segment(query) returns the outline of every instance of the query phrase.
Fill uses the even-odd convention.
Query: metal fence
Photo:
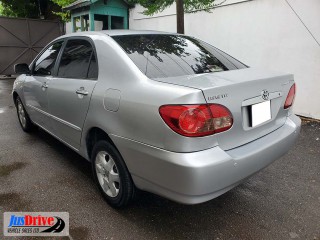
[[[49,42],[55,38],[63,34],[63,25],[57,21],[51,21],[30,19],[14,18],[0,17],[0,75],[9,75],[13,74],[13,65],[17,63],[25,63],[29,64],[39,52]]]

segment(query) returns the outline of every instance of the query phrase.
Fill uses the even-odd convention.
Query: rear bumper
[[[138,188],[160,195],[175,201],[187,204],[194,204],[204,202],[212,199],[231,189],[240,183],[246,178],[264,168],[274,161],[282,156],[289,151],[298,137],[301,125],[301,121],[296,115],[291,115],[287,119],[284,125],[275,131],[261,138],[237,148],[227,151],[222,150],[219,146],[202,151],[189,153],[177,153],[168,151],[116,136],[112,136],[112,140],[114,141],[122,155],[132,176],[134,182]]]

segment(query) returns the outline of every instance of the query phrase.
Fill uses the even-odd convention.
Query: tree
[[[216,0],[129,0],[128,2],[132,4],[138,3],[138,4],[142,5],[146,9],[143,13],[147,15],[152,15],[159,12],[163,11],[166,8],[172,5],[175,1],[176,3],[177,26],[177,33],[184,33],[184,13],[189,13],[204,10],[204,11],[208,11],[218,5],[222,4],[224,1],[220,2],[219,4],[215,4]]]
[[[64,21],[69,20],[70,16],[69,12],[63,12],[61,8],[70,4],[76,0],[0,0],[0,15],[5,16],[11,17],[34,18],[38,18],[47,19],[51,20],[60,19]]]
[[[2,16],[15,17],[22,17],[35,18],[39,18],[39,9],[38,0],[31,0],[27,1],[21,0],[1,0],[1,4],[2,8],[1,14]]]
[[[67,22],[71,21],[70,20],[70,11],[57,11],[59,12],[55,12],[53,13],[60,17],[62,21]],[[77,0],[52,0],[52,2],[53,2],[62,8],[67,6],[76,1]]]
[[[3,7],[0,1],[0,16],[1,16],[3,11]]]

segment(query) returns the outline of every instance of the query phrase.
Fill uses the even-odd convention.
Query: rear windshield
[[[150,78],[156,78],[171,77],[223,71],[237,69],[236,64],[224,57],[222,52],[217,50],[213,47],[199,40],[190,37],[177,35],[169,35],[150,34],[146,35],[133,35],[113,36],[113,38],[125,51],[131,59],[139,68],[144,74]]]

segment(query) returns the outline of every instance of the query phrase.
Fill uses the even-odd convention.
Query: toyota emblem
[[[262,98],[262,99],[267,100],[269,99],[269,92],[267,90],[263,90],[261,94]]]

